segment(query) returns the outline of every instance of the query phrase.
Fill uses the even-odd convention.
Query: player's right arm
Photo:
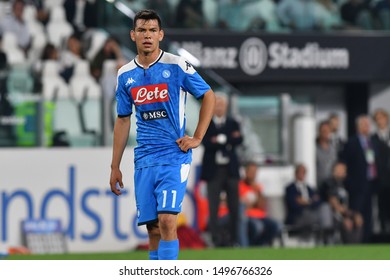
[[[122,174],[120,170],[120,163],[127,143],[130,129],[130,115],[125,117],[117,117],[114,127],[113,140],[113,150],[111,166],[110,186],[113,193],[117,195],[122,195],[121,190],[117,189],[116,184],[118,183],[121,188],[123,188]]]

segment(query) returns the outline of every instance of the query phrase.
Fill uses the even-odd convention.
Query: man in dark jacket
[[[201,178],[207,182],[207,187],[209,206],[209,216],[208,229],[211,234],[214,245],[219,246],[227,244],[220,244],[217,222],[221,191],[225,191],[227,195],[227,202],[230,218],[230,224],[231,244],[238,244],[239,206],[238,182],[240,178],[239,173],[240,164],[236,152],[236,147],[241,144],[243,140],[238,122],[232,118],[227,116],[228,100],[226,95],[222,93],[216,93],[216,103],[214,116],[203,140],[204,152]]]
[[[347,172],[346,185],[348,185],[349,199],[350,208],[355,211],[359,212],[363,217],[363,242],[370,242],[372,233],[372,196],[376,193],[377,189],[378,165],[377,166],[378,156],[377,148],[372,140],[370,132],[370,118],[366,115],[362,115],[357,118],[356,125],[357,132],[355,136],[351,137],[345,146],[342,156],[342,161],[347,165]]]
[[[373,144],[376,149],[377,153],[376,152],[377,157],[376,161],[377,165],[378,177],[378,191],[377,195],[378,209],[379,220],[381,228],[381,232],[384,234],[390,234],[390,203],[389,205],[390,197],[390,139],[389,120],[389,116],[387,112],[383,109],[379,108],[374,112],[373,117],[377,128],[375,133],[373,134],[372,139]]]
[[[318,209],[321,203],[320,197],[314,189],[307,184],[305,180],[306,174],[306,167],[302,164],[297,164],[295,168],[295,180],[286,187],[285,192],[285,198],[287,213],[285,224],[289,225],[293,225],[301,229],[311,230],[315,227],[320,225],[320,218]]]

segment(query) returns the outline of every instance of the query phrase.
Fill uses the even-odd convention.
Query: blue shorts
[[[158,221],[158,214],[167,213],[177,214],[181,212],[182,202],[184,198],[190,168],[190,164],[183,164],[179,165],[165,165],[148,167],[136,169],[134,173],[135,193],[135,197],[137,209],[138,225],[141,225],[151,223]]]

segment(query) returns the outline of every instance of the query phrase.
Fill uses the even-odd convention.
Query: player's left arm
[[[204,136],[207,130],[211,120],[214,112],[215,102],[215,94],[210,88],[204,95],[202,101],[201,107],[199,113],[199,118],[197,126],[195,131],[193,137],[186,135],[176,140],[176,142],[179,146],[182,151],[186,152],[190,149],[198,147],[201,143]]]

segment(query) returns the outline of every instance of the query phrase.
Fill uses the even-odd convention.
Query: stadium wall
[[[26,219],[60,219],[66,235],[67,246],[69,252],[123,251],[133,249],[138,245],[147,242],[145,227],[137,227],[133,185],[133,153],[131,148],[127,149],[123,157],[122,168],[124,183],[126,192],[118,198],[110,192],[109,184],[111,148],[97,148],[79,149],[0,149],[0,168],[1,172],[0,181],[0,251],[4,251],[10,247],[22,245],[22,237],[21,222]],[[264,183],[266,196],[280,198],[283,193],[283,187],[292,177],[293,172],[291,166],[265,167],[259,175],[259,180]],[[193,163],[188,185],[188,192],[182,207],[190,225],[196,226],[196,208],[193,197],[193,191],[199,174],[202,151],[201,147],[193,153]],[[282,219],[283,214],[277,200],[270,212]]]

